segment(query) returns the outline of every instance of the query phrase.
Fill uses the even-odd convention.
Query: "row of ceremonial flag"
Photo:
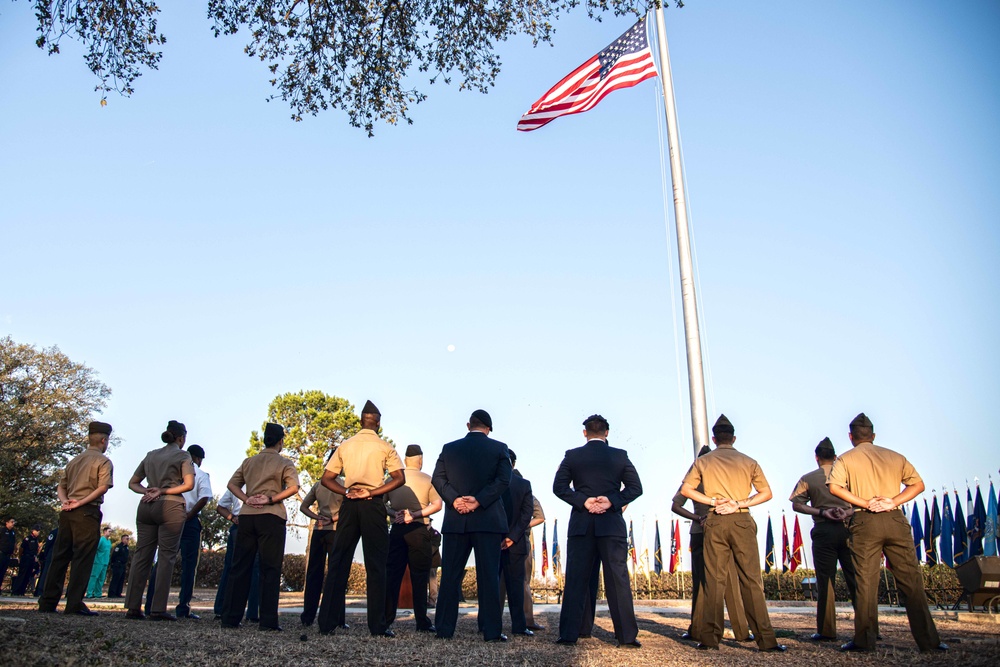
[[[931,565],[942,563],[953,568],[978,555],[995,556],[1000,552],[997,530],[998,516],[998,499],[991,480],[987,497],[984,499],[978,484],[974,496],[968,487],[964,506],[956,490],[952,504],[951,495],[945,492],[939,504],[937,495],[932,492],[932,500],[923,499],[923,513],[917,501],[901,509],[910,521],[918,561]],[[681,565],[681,520],[671,520],[668,534],[669,544],[668,551],[662,547],[659,522],[655,520],[654,541],[651,567],[648,551],[639,552],[636,546],[632,521],[628,524],[628,565],[631,573],[659,574],[663,572],[676,573]],[[806,562],[802,533],[798,515],[794,516],[790,541],[786,517],[781,515],[781,572],[793,572]],[[765,543],[764,572],[769,573],[778,566],[775,540],[770,516],[768,516]],[[551,572],[557,578],[562,576],[561,555],[558,538],[558,520],[552,527]],[[542,523],[540,577],[545,578],[549,573],[549,553],[546,524]]]
[[[974,497],[968,485],[964,507],[957,490],[954,491],[954,504],[949,493],[945,490],[939,504],[937,495],[932,492],[931,503],[923,498],[923,514],[917,501],[902,509],[910,521],[918,561],[931,565],[942,563],[950,567],[955,567],[976,556],[996,556],[1000,551],[997,532],[998,504],[996,492],[991,480],[987,497],[985,501],[978,483]]]

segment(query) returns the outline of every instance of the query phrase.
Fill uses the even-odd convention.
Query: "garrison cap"
[[[373,404],[371,400],[367,400],[362,410],[361,414],[373,414],[377,416],[381,416],[379,409]]]
[[[831,440],[826,436],[817,446],[814,453],[824,459],[834,458],[836,455],[834,446]]]
[[[283,426],[275,423],[267,423],[265,426],[263,439],[265,447],[272,447],[283,439],[285,434]]]
[[[97,434],[110,435],[112,432],[112,426],[107,423],[97,421],[89,422],[88,429],[88,434]]]
[[[405,457],[418,456],[423,455],[422,448],[417,444],[408,445],[405,451]]]
[[[197,457],[203,459],[205,458],[205,450],[199,445],[195,444],[188,447],[187,452],[193,457]]]
[[[491,416],[485,410],[477,409],[470,415],[470,421],[476,421],[487,427],[491,430],[493,430],[493,426]]]
[[[873,428],[873,425],[870,419],[862,412],[857,415],[850,423],[850,428]]]
[[[712,429],[714,435],[726,434],[733,435],[735,431],[733,425],[727,417],[723,413],[717,420]]]

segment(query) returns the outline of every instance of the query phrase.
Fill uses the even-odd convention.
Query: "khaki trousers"
[[[688,631],[694,639],[699,639],[704,631],[705,601],[701,594],[705,588],[704,533],[690,533],[690,546],[692,557],[692,613]],[[724,599],[734,637],[737,641],[746,641],[749,637],[749,629],[735,569],[731,564]]]
[[[142,611],[144,593],[154,557],[158,553],[153,598],[150,604],[150,613],[165,613],[173,570],[186,517],[185,502],[162,497],[151,503],[140,502],[137,511],[137,544],[129,577],[125,608],[136,613]]]
[[[856,510],[850,522],[850,544],[857,581],[854,644],[865,649],[874,648],[878,631],[878,584],[881,571],[881,557],[884,552],[895,579],[897,587],[906,598],[905,606],[912,635],[921,650],[935,649],[941,642],[929,610],[920,569],[917,563],[910,524],[899,509],[888,512],[874,513]]]
[[[738,577],[741,594],[748,623],[760,649],[770,649],[778,644],[769,619],[761,576],[756,523],[748,512],[723,515],[714,514],[709,515],[704,526],[705,542],[704,546],[706,578],[704,629],[699,640],[702,644],[713,647],[718,646],[723,634],[724,624],[724,614],[723,607],[727,581],[733,568]]]

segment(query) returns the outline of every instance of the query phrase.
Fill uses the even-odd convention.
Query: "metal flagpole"
[[[662,4],[656,10],[658,43],[661,69],[660,74],[664,93],[669,153],[677,234],[678,252],[687,358],[694,456],[709,442],[705,386],[696,298],[685,191],[681,162],[678,126]]]

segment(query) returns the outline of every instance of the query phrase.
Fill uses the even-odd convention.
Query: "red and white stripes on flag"
[[[611,44],[561,80],[544,95],[522,116],[516,128],[520,131],[529,131],[539,128],[558,117],[590,110],[612,91],[633,86],[658,74],[650,48],[645,18],[641,18],[638,22]]]

